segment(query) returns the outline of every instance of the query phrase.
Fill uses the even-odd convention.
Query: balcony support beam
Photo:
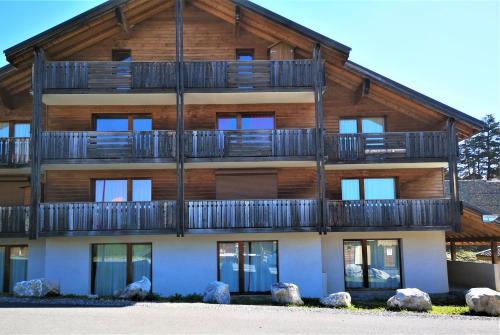
[[[327,234],[326,224],[328,218],[326,196],[325,169],[324,133],[323,118],[324,76],[323,69],[323,62],[321,54],[321,48],[320,43],[314,46],[313,55],[313,67],[312,65],[315,106],[316,156],[317,184],[317,196],[318,204],[317,208],[318,226],[318,230],[319,234]]]
[[[38,237],[39,206],[41,198],[41,118],[43,105],[42,101],[44,69],[44,54],[43,49],[36,47],[34,53],[34,60],[32,76],[32,88],[33,94],[32,113],[31,132],[30,155],[31,176],[30,180],[31,190],[30,222],[29,235],[29,239],[37,239]]]
[[[130,28],[127,21],[125,14],[122,7],[117,7],[115,10],[115,16],[117,20],[117,24],[121,27],[122,30],[129,39],[130,35]]]
[[[460,216],[460,203],[458,185],[458,170],[457,166],[458,156],[458,141],[455,124],[455,120],[453,118],[449,118],[447,123],[448,143],[448,165],[450,196],[451,201],[450,212],[450,218],[452,227],[454,231],[459,232],[461,231]]]
[[[370,79],[366,78],[363,78],[362,82],[357,89],[355,93],[355,104],[359,104],[363,99],[365,97],[369,95],[371,83]]]
[[[184,201],[185,203],[184,188],[184,103],[184,76],[183,31],[183,0],[176,0],[175,10],[176,24],[176,118],[177,122],[176,129],[176,161],[177,183],[177,194],[176,217],[177,236],[184,236],[185,218]]]

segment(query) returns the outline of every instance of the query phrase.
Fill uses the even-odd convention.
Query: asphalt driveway
[[[500,334],[499,318],[492,318],[465,316],[441,316],[410,313],[378,312],[365,312],[311,308],[230,305],[224,306],[200,304],[166,303],[147,303],[123,307],[0,307],[0,334],[140,334],[191,333],[219,334],[224,333],[302,333],[369,334],[479,334]]]

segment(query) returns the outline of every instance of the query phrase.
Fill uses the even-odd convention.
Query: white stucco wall
[[[45,275],[48,279],[59,283],[62,294],[90,294],[91,258],[91,243],[142,242],[151,242],[153,249],[153,291],[161,295],[202,293],[209,282],[217,279],[217,241],[274,240],[278,240],[279,264],[279,274],[280,280],[296,283],[300,288],[303,297],[318,297],[322,295],[321,256],[321,241],[317,233],[282,233],[276,234],[202,235],[192,235],[181,238],[173,236],[142,236],[120,237],[66,237],[48,238],[46,244]]]
[[[370,232],[348,233],[331,233],[322,237],[323,270],[326,274],[327,286],[328,293],[341,291],[345,291],[344,282],[343,245],[343,239],[401,239],[401,250],[403,281],[403,287],[415,287],[429,293],[441,293],[448,292],[448,282],[446,256],[445,233],[442,231],[434,231],[430,232]]]

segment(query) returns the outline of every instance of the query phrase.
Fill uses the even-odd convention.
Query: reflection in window
[[[149,178],[144,180],[132,180],[132,201],[151,201],[152,182]]]
[[[5,138],[9,137],[9,123],[7,122],[0,122],[0,138]]]
[[[376,117],[372,118],[363,118],[361,122],[362,128],[362,133],[382,133],[385,131],[384,128],[384,118],[380,117]]]
[[[217,120],[217,126],[218,130],[236,130],[238,129],[237,122],[237,118],[235,117],[219,117]]]
[[[362,245],[361,241],[344,241],[344,253],[345,275],[345,282],[346,288],[350,289],[355,288],[361,288],[364,286],[363,273],[363,266]]]
[[[10,266],[9,291],[12,292],[15,284],[21,281],[25,281],[27,278],[28,256],[28,246],[23,246],[21,247],[10,247],[10,260],[9,258]]]
[[[101,131],[105,132],[112,131],[124,131],[124,132],[128,131],[128,118],[97,118],[96,121],[96,131]]]
[[[150,118],[134,118],[132,124],[133,122],[133,130],[136,131],[151,131],[152,129],[152,119]]]
[[[343,200],[360,200],[360,190],[359,179],[342,179],[341,184],[342,201]]]
[[[350,134],[357,133],[357,120],[355,119],[343,119],[339,120],[339,133],[342,134]]]
[[[242,116],[241,122],[242,120],[241,128],[247,130],[271,129],[274,129],[274,117],[270,116]]]
[[[25,138],[30,137],[30,123],[17,123],[15,124],[14,125],[14,137],[19,138]]]
[[[122,202],[127,201],[127,180],[95,180],[95,202]]]
[[[394,178],[365,178],[364,181],[364,198],[367,200],[373,200],[394,199],[396,198],[395,189],[395,182]]]

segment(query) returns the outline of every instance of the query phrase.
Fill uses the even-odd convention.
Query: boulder
[[[143,276],[141,280],[134,282],[130,284],[122,291],[116,294],[118,297],[124,299],[136,299],[141,300],[145,299],[148,294],[150,293],[151,289],[151,282],[147,277]]]
[[[284,283],[280,282],[272,285],[271,288],[272,301],[277,304],[290,305],[302,305],[304,304],[301,298],[298,286],[292,283]]]
[[[230,296],[229,285],[219,281],[214,281],[209,283],[205,291],[203,298],[203,302],[207,303],[224,304],[230,304]]]
[[[466,302],[470,310],[479,313],[486,313],[493,316],[500,316],[500,292],[498,292],[489,288],[472,288],[465,294]]]
[[[349,293],[345,292],[338,292],[336,293],[330,294],[329,296],[321,298],[320,301],[321,304],[326,306],[338,308],[336,307],[349,307],[351,304],[351,297]]]
[[[407,288],[405,289],[398,289],[396,295],[392,296],[387,302],[387,307],[390,309],[401,309],[413,311],[428,311],[432,309],[432,305],[431,300],[428,294],[416,288]]]
[[[16,296],[23,297],[44,297],[48,295],[59,295],[59,288],[58,284],[53,283],[44,278],[35,279],[26,281],[22,281],[15,284],[13,291]]]

